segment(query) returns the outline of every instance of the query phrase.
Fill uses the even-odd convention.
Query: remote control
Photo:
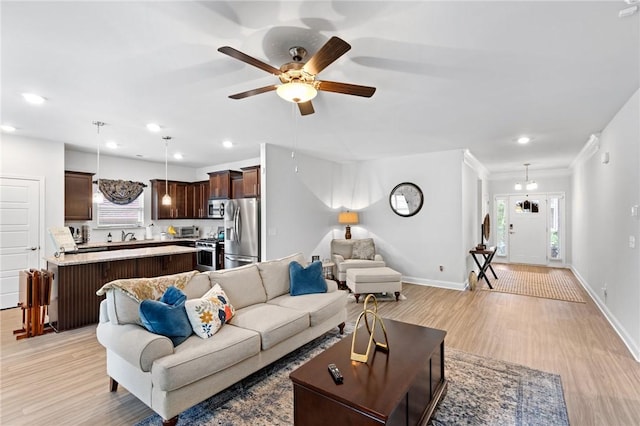
[[[328,369],[333,379],[336,384],[342,384],[343,382],[343,377],[341,373],[334,363],[332,363],[328,365]]]

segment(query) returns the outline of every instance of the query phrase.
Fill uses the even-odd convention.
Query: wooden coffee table
[[[350,357],[352,337],[348,336],[297,369],[290,374],[294,389],[294,422],[298,425],[397,425],[426,424],[446,389],[444,365],[444,345],[445,331],[384,319],[389,340],[390,351],[386,353],[378,351],[370,355],[368,363],[351,362]],[[343,384],[335,384],[327,368],[330,363],[336,364],[345,379]],[[364,353],[368,335],[365,328],[357,333],[356,351]]]

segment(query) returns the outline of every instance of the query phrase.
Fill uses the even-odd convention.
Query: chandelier
[[[516,182],[514,189],[519,191],[523,189],[523,187],[527,190],[534,190],[538,188],[538,186],[535,180],[529,180],[528,173],[528,168],[530,165],[530,163],[526,163],[524,164],[525,168],[525,179],[524,186],[521,182]]]

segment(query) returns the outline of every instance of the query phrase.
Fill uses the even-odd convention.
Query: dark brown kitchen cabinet
[[[209,181],[202,181],[193,183],[190,193],[192,194],[193,218],[208,218],[208,202],[210,191],[210,186]]]
[[[227,198],[233,198],[232,185],[232,180],[241,179],[242,173],[237,171],[226,170],[209,173],[210,193],[210,198],[224,199]]]
[[[64,201],[65,207],[65,221],[83,221],[92,220],[92,185],[93,174],[91,173],[69,171],[65,171],[65,197]]]
[[[190,189],[190,184],[185,182],[169,181],[165,186],[165,180],[156,179],[151,180],[152,194],[152,220],[165,219],[176,219],[191,218],[188,206],[188,189]],[[171,198],[171,205],[162,205],[162,199],[166,192]],[[166,189],[168,184],[168,190]]]
[[[243,197],[260,197],[260,166],[254,166],[242,168],[243,180]]]

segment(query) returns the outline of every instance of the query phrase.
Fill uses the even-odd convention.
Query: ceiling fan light
[[[290,102],[299,103],[303,103],[312,100],[317,94],[317,90],[311,84],[295,82],[290,82],[278,86],[277,93],[280,97]]]

